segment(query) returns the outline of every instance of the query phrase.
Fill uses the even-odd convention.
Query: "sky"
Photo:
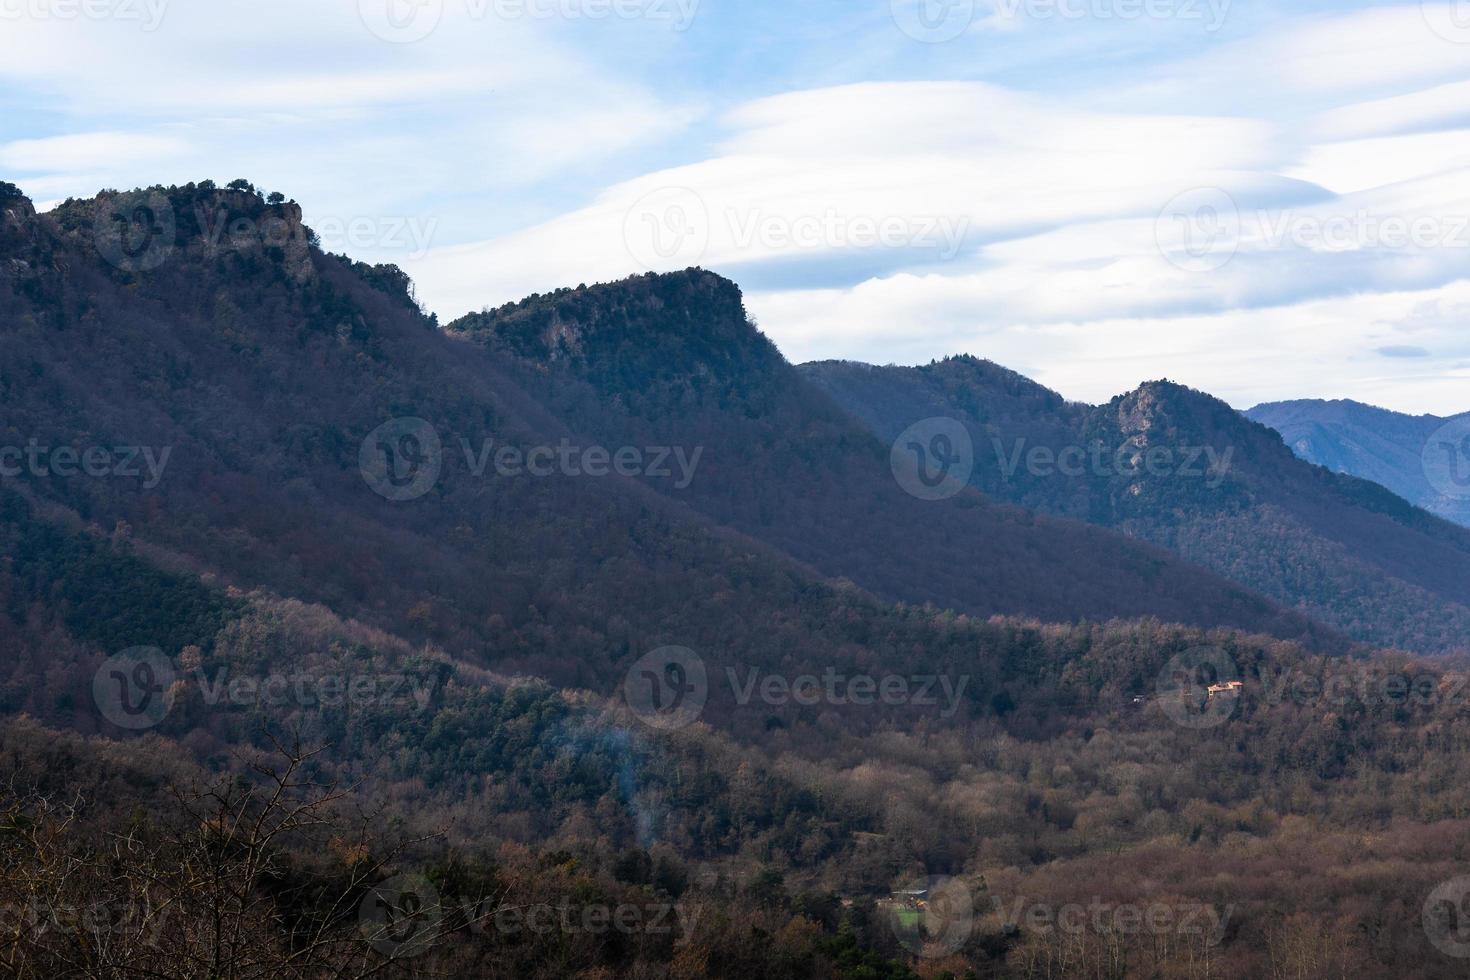
[[[265,0],[0,0],[0,178],[16,183],[42,208],[101,189],[241,178],[296,199],[329,250],[402,265],[441,320],[552,289],[701,264],[741,284],[751,316],[793,362],[832,357],[907,365],[961,352],[994,359],[1077,400],[1096,402],[1164,376],[1211,392],[1240,407],[1291,397],[1352,398],[1406,412],[1452,414],[1470,410],[1470,0],[1384,5],[1243,0]]]

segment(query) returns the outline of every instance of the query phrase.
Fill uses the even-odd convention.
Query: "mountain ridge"
[[[646,640],[728,643],[735,658],[780,646],[756,640],[733,610],[772,620],[807,588],[814,603],[838,602],[828,583],[846,578],[890,599],[957,605],[922,582],[949,583],[981,611],[1071,621],[1147,616],[1305,639],[1341,651],[1346,641],[1309,620],[1154,550],[1092,529],[1061,530],[1019,511],[994,511],[984,525],[1016,548],[1020,565],[983,571],[997,586],[993,597],[900,534],[878,545],[855,533],[860,548],[840,566],[763,530],[760,503],[711,492],[726,510],[714,511],[652,477],[505,477],[472,469],[486,446],[555,446],[564,440],[613,448],[682,445],[654,416],[668,405],[710,439],[697,484],[742,478],[740,460],[720,461],[716,437],[733,417],[756,463],[771,459],[800,478],[822,472],[828,448],[865,473],[871,500],[898,501],[924,543],[945,537],[892,482],[873,437],[817,393],[786,399],[796,373],[738,312],[738,287],[704,273],[636,281],[638,326],[660,310],[673,310],[665,336],[681,337],[689,320],[671,297],[682,293],[727,309],[728,344],[692,337],[680,353],[619,347],[627,325],[613,329],[597,380],[620,385],[618,413],[575,411],[588,391],[567,386],[571,401],[545,387],[546,374],[526,360],[434,327],[394,272],[321,253],[291,207],[254,192],[193,185],[149,190],[177,214],[202,204],[233,222],[279,217],[290,235],[304,239],[308,273],[290,251],[241,235],[238,247],[209,247],[202,223],[179,220],[159,242],[166,259],[150,270],[111,260],[99,250],[98,203],[74,202],[37,217],[0,255],[0,380],[6,441],[172,447],[167,476],[152,491],[126,481],[23,477],[26,490],[103,528],[125,526],[138,545],[174,553],[225,583],[311,602],[418,642],[432,641],[480,665],[606,691],[625,656]],[[361,454],[371,433],[394,420],[418,419],[436,431],[443,447],[440,476],[413,501],[384,500],[365,479]],[[684,628],[657,598],[671,593],[719,596],[725,612]],[[848,512],[843,527],[882,523],[880,511]],[[801,506],[802,484],[763,504]],[[1116,594],[1114,572],[1139,585],[1134,594]],[[949,543],[953,562],[974,562],[974,556]],[[870,578],[859,564],[893,565],[899,565]],[[645,588],[630,596],[627,577],[643,576]],[[753,373],[764,380],[756,392],[743,383]]]
[[[709,477],[679,496],[708,518],[760,538],[834,578],[847,578],[893,600],[935,603],[978,615],[1031,608],[1043,618],[1066,617],[1069,602],[1101,611],[1109,601],[1089,582],[1094,578],[1132,584],[1119,590],[1130,604],[1171,603],[1164,579],[1174,577],[1217,597],[1198,599],[1212,608],[1241,602],[1237,616],[1257,600],[1232,597],[1188,568],[1162,572],[1169,562],[1164,553],[1069,522],[1057,522],[967,495],[935,504],[906,495],[889,470],[885,446],[803,377],[747,319],[737,286],[704,270],[694,269],[563,290],[461,318],[447,325],[446,331],[516,355],[525,382],[582,430],[602,439],[637,438],[711,448],[704,464]],[[1052,565],[1043,590],[1029,583],[1037,563]],[[979,561],[966,543],[993,550],[994,562]],[[578,350],[595,345],[603,352],[591,360]],[[888,568],[895,555],[906,556],[902,570]],[[1191,614],[1174,604],[1164,618]],[[1026,565],[1005,568],[1013,554]]]
[[[972,481],[984,493],[1025,506],[1110,527],[1157,543],[1290,606],[1305,609],[1363,641],[1443,652],[1462,648],[1470,620],[1470,535],[1370,482],[1299,461],[1274,429],[1242,415],[1220,399],[1170,381],[1148,382],[1097,407],[1068,402],[1043,386],[977,358],[955,357],[916,367],[862,368],[823,362],[803,366],[804,372],[880,436],[889,439],[927,415],[954,418],[967,426],[977,461]],[[1061,473],[1056,456],[1096,446],[1107,452],[1090,460],[1089,472]],[[1024,465],[1031,451],[1045,451],[1041,470]],[[1165,463],[1161,473],[1146,464],[1149,452]]]
[[[1470,412],[1445,417],[1432,414],[1410,415],[1348,399],[1305,399],[1262,403],[1244,414],[1279,431],[1287,445],[1301,458],[1335,471],[1379,482],[1410,502],[1463,526],[1470,526],[1470,490],[1448,494],[1442,485],[1432,484],[1426,472],[1428,442],[1439,432],[1470,421]]]

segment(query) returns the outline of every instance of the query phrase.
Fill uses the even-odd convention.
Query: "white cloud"
[[[1430,31],[1418,3],[1400,6],[1384,7],[1307,22],[1302,28],[1284,33],[1279,39],[1262,47],[1278,56],[1266,66],[1269,73],[1296,90],[1361,93],[1396,84],[1420,84],[1465,74],[1470,67],[1470,49]]]
[[[1446,237],[1470,207],[1470,46],[1446,39],[1441,6],[1413,4],[1299,17],[1285,9],[1235,10],[1218,36],[1179,23],[1026,23],[1000,40],[986,21],[948,46],[910,42],[892,23],[885,0],[870,8],[830,7],[799,24],[738,17],[761,47],[748,61],[728,58],[725,38],[700,30],[733,18],[713,7],[687,35],[619,21],[593,24],[488,16],[480,0],[447,0],[439,27],[416,44],[386,44],[363,25],[356,0],[222,0],[207,4],[171,3],[155,32],[119,21],[7,21],[0,36],[0,79],[29,113],[25,123],[0,118],[0,168],[40,200],[135,184],[243,176],[301,199],[309,222],[404,218],[425,232],[426,256],[374,247],[356,257],[403,262],[431,307],[445,317],[560,286],[700,263],[742,282],[764,327],[792,354],[912,361],[972,347],[1097,398],[1158,373],[1264,398],[1298,394],[1303,375],[1272,364],[1321,356],[1346,336],[1354,353],[1319,378],[1425,401],[1462,389],[1468,354],[1424,324],[1453,318],[1468,249],[1432,243],[1384,244],[1382,221],[1436,221]],[[1223,230],[1234,257],[1211,272],[1188,272],[1159,249],[1160,210],[1180,193],[1216,187],[1238,208]],[[805,44],[824,55],[821,66],[770,67]],[[1168,255],[1182,256],[1171,236],[1198,228],[1166,215]],[[1340,242],[1303,234],[1363,220]],[[1386,358],[1380,350],[1424,348],[1429,358]]]
[[[1470,121],[1470,81],[1459,81],[1388,98],[1370,100],[1327,111],[1319,115],[1313,127],[1313,135],[1317,140],[1336,141],[1395,135],[1433,129],[1462,127]]]
[[[1298,26],[1275,39],[1234,46],[1236,54],[1298,51],[1324,74],[1310,81],[1274,61],[1264,73],[1339,101],[1298,128],[1265,119],[1079,111],[1074,105],[978,83],[872,83],[790,93],[735,106],[714,157],[610,186],[594,204],[507,236],[434,254],[414,269],[429,302],[447,315],[562,285],[699,262],[747,283],[751,311],[790,356],[917,361],[961,350],[1000,358],[1061,385],[1069,396],[1102,398],[1152,375],[1173,374],[1246,402],[1301,392],[1303,362],[1328,364],[1315,378],[1446,411],[1464,401],[1464,344],[1414,340],[1431,358],[1389,359],[1381,351],[1404,347],[1417,310],[1463,288],[1470,246],[1470,143],[1464,132],[1411,131],[1453,123],[1456,86],[1439,84],[1444,73],[1470,64],[1402,10],[1370,12]],[[862,248],[831,234],[805,242],[743,234],[766,218],[788,232],[804,219],[833,214],[844,219],[941,216],[966,231],[965,244],[948,262],[918,247]],[[1236,206],[1229,261],[1204,273],[1181,268],[1159,249],[1160,210],[1175,194],[1195,188],[1222,188]],[[1376,84],[1408,84],[1423,78],[1436,84],[1420,93],[1368,99],[1360,114],[1339,99]],[[1385,42],[1386,59],[1360,80],[1343,76],[1375,33]],[[650,255],[648,235],[682,230],[685,246]],[[1416,124],[1396,127],[1395,112]]]
[[[1206,181],[1228,180],[1252,201],[1262,188],[1249,172],[1275,160],[1271,128],[1249,120],[1089,114],[978,83],[890,83],[855,85],[786,95],[738,107],[726,120],[732,130],[713,159],[656,172],[609,188],[590,206],[512,235],[436,253],[413,270],[429,303],[442,310],[464,310],[565,284],[701,263],[738,274],[741,266],[784,259],[877,262],[889,269],[959,257],[987,241],[1028,236],[1044,230],[1124,215],[1152,219],[1170,196]],[[661,231],[670,244],[680,230],[691,232],[661,256],[650,236]]]
[[[1461,170],[1470,166],[1470,128],[1326,143],[1308,148],[1298,165],[1289,170],[1292,175],[1321,185],[1340,193],[1357,192],[1422,177]]]
[[[48,170],[69,173],[92,172],[110,165],[146,163],[154,163],[189,150],[186,141],[172,137],[112,132],[96,132],[36,139],[18,140],[0,145],[0,166],[16,170]]]
[[[1470,378],[1470,337],[1464,329],[1470,313],[1470,284],[1458,283],[1433,289],[1320,300],[1279,307],[1229,311],[1215,314],[1142,319],[1121,317],[1058,322],[1045,325],[966,319],[970,297],[929,280],[901,277],[893,281],[865,284],[850,292],[748,294],[748,306],[789,357],[799,361],[842,356],[879,362],[917,363],[953,353],[973,353],[1017,369],[1072,399],[1100,403],[1147,380],[1167,378],[1209,391],[1242,408],[1283,397],[1351,397],[1411,412],[1457,413],[1466,410]],[[1408,360],[1385,357],[1378,349],[1406,343],[1428,349],[1432,358]],[[853,333],[853,322],[871,324],[876,317],[887,318],[887,329]]]
[[[294,0],[213,0],[209,3],[169,3],[156,31],[122,19],[28,17],[0,22],[0,84],[48,120],[48,134],[37,137],[0,117],[0,167],[37,200],[90,195],[100,188],[244,177],[299,198],[310,220],[403,217],[436,224],[441,241],[463,240],[512,227],[527,213],[544,214],[546,205],[525,199],[526,189],[574,180],[687,125],[701,112],[695,98],[670,97],[605,71],[564,38],[563,25],[543,18],[496,16],[493,3],[449,0],[436,30],[415,44],[388,44],[364,26],[357,0],[305,3]],[[388,250],[359,256],[380,260],[396,257]]]

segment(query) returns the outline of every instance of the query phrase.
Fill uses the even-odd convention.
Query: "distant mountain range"
[[[892,603],[1068,623],[1138,617],[1272,635],[1340,653],[1348,644],[1338,632],[1154,545],[1079,522],[1042,516],[968,492],[940,502],[915,499],[892,478],[888,447],[805,378],[748,322],[737,286],[700,270],[556,292],[439,327],[418,309],[402,273],[325,254],[312,246],[296,205],[235,187],[155,187],[140,199],[72,200],[41,216],[19,195],[0,202],[1,446],[145,447],[169,463],[156,482],[23,467],[0,488],[25,500],[8,508],[23,535],[31,521],[108,535],[136,561],[204,576],[208,590],[123,610],[98,601],[57,605],[78,634],[111,644],[205,645],[195,626],[224,615],[227,586],[313,602],[416,643],[435,642],[481,667],[609,692],[641,651],[671,643],[707,651],[713,662],[762,663],[799,654],[809,668],[843,661],[838,633],[818,624],[859,598],[874,610],[858,616],[895,651],[925,649],[895,622]],[[595,479],[558,463],[545,475],[498,476],[500,451],[559,453],[563,446],[636,453],[647,466],[602,465]],[[27,602],[57,595],[72,567],[37,555],[13,593]],[[142,235],[120,252],[110,223],[147,209],[169,215],[166,240]],[[80,544],[63,552],[96,562]]]
[[[754,545],[768,574],[852,582],[880,599],[1059,622],[1147,616],[1204,626],[1224,625],[1341,648],[1342,638],[1438,652],[1470,636],[1470,537],[1372,485],[1298,462],[1275,435],[1205,395],[1160,382],[1099,408],[1078,406],[1001,367],[964,357],[917,369],[824,364],[795,368],[748,321],[738,286],[701,269],[555,292],[465,317],[441,330],[416,308],[405,276],[315,252],[296,206],[240,188],[195,187],[152,190],[174,226],[166,260],[145,274],[112,237],[117,198],[68,202],[44,216],[14,196],[5,209],[8,309],[6,420],[14,439],[66,444],[101,438],[172,449],[168,478],[144,494],[113,481],[23,478],[18,487],[105,527],[125,521],[135,534],[234,581],[312,599],[405,635],[494,651],[485,663],[590,684],[617,671],[590,658],[552,670],[535,651],[493,640],[534,607],[622,608],[618,587],[576,574],[580,597],[544,595],[548,561],[588,571],[625,552],[572,516],[592,508],[624,511],[615,523],[646,535],[638,550],[679,554],[668,542],[694,534],[712,556],[654,565],[673,582],[737,564],[732,553]],[[608,479],[484,480],[488,451],[563,442],[665,452],[669,477],[645,471]],[[420,419],[440,442],[442,475],[406,505],[384,501],[361,482],[360,447],[376,426]],[[936,415],[963,422],[977,452],[969,489],[934,496],[895,477],[892,443],[907,426]],[[1124,473],[1117,452],[1172,455],[1162,475]],[[1109,446],[1082,477],[1066,477],[1068,447]],[[476,532],[476,510],[492,493],[499,521]],[[514,541],[519,562],[483,565]],[[1062,458],[1062,467],[1033,466],[1038,449]]]
[[[10,485],[107,528],[124,521],[137,536],[231,580],[315,600],[408,636],[496,651],[486,662],[589,684],[615,665],[550,670],[535,652],[492,640],[534,607],[620,608],[619,588],[576,574],[582,596],[545,597],[546,562],[590,570],[623,553],[572,515],[611,507],[647,537],[640,549],[680,553],[667,542],[692,535],[728,557],[656,563],[670,582],[732,567],[734,551],[751,548],[769,574],[851,582],[882,600],[1061,622],[1147,616],[1203,626],[1228,626],[1340,648],[1342,638],[1432,652],[1454,648],[1470,633],[1470,536],[1366,482],[1316,469],[1294,458],[1277,435],[1206,395],[1166,383],[1150,384],[1103,407],[1078,406],[1012,372],[966,356],[915,369],[832,363],[795,368],[750,324],[737,286],[701,269],[558,291],[462,318],[442,330],[416,308],[406,276],[315,251],[296,204],[204,185],[148,192],[171,221],[169,248],[157,256],[114,238],[119,197],[67,202],[44,216],[13,194],[3,210],[6,291],[5,422],[11,439],[60,445],[100,439],[171,449],[168,476],[144,493],[117,481],[24,476]],[[668,477],[647,470],[603,479],[484,480],[489,451],[563,442],[664,453]],[[441,475],[405,506],[363,487],[359,455],[370,431],[406,419],[421,421],[439,442]],[[894,442],[907,426],[935,416],[962,423],[976,452],[968,487],[935,495],[898,477]],[[500,521],[477,532],[475,510],[492,493]],[[519,562],[483,564],[514,541]],[[1125,455],[1162,464],[1130,473]],[[1083,449],[1081,476],[1066,475]]]
[[[1246,412],[1247,416],[1276,430],[1299,457],[1327,468],[1378,482],[1405,499],[1457,523],[1470,527],[1470,480],[1460,490],[1454,481],[1431,481],[1426,469],[1445,465],[1444,447],[1433,444],[1436,434],[1470,435],[1470,412],[1447,418],[1430,415],[1411,416],[1348,400],[1296,400],[1262,404]]]
[[[956,419],[974,450],[970,482],[984,493],[1034,510],[1098,524],[1159,545],[1366,642],[1425,651],[1461,649],[1470,630],[1470,533],[1416,508],[1373,482],[1326,471],[1295,458],[1277,433],[1240,415],[1219,399],[1169,382],[1149,383],[1100,407],[1076,404],[1013,372],[973,357],[957,357],[919,367],[880,367],[844,362],[808,363],[801,372],[887,442],[928,418]]]

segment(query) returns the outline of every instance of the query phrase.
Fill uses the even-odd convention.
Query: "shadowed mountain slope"
[[[1074,404],[1013,372],[976,358],[958,357],[920,367],[878,367],[834,361],[804,365],[801,372],[884,440],[892,440],[910,425],[932,416],[952,417],[965,427],[975,449],[972,483],[987,494],[1033,509],[1092,522],[1153,542],[1367,642],[1435,652],[1463,648],[1470,633],[1470,535],[1369,482],[1325,470],[1295,458],[1276,432],[1245,418],[1218,399],[1169,382],[1149,383],[1100,407]]]
[[[1150,614],[1183,622],[1239,624],[1294,636],[1309,628],[1249,592],[1177,560],[1161,550],[1075,522],[1047,519],[968,491],[943,500],[921,499],[903,489],[886,446],[805,378],[747,320],[738,286],[707,271],[695,270],[556,292],[460,319],[446,328],[451,335],[475,340],[516,366],[518,380],[570,426],[607,445],[661,444],[701,456],[697,476],[681,488],[664,483],[660,489],[716,522],[764,540],[828,576],[845,578],[888,598],[984,614],[1025,614],[1056,621]]]

